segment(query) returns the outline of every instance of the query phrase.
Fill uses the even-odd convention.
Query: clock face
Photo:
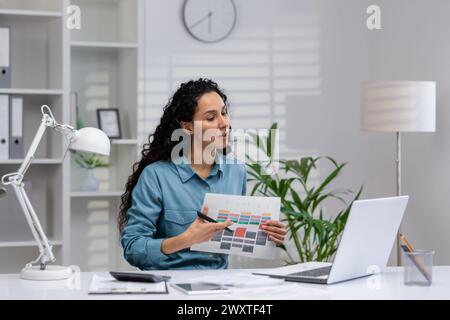
[[[205,42],[216,42],[225,39],[230,34],[234,27],[236,20],[236,9],[233,0],[186,0],[184,4],[183,11],[184,24],[190,34],[198,40]]]

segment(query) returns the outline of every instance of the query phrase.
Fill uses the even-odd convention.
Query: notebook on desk
[[[166,281],[157,282],[153,283],[149,282],[142,282],[120,281],[116,280],[115,278],[108,274],[94,274],[91,281],[88,291],[88,294],[169,294],[168,289]]]

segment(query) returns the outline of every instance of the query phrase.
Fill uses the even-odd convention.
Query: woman
[[[227,98],[215,82],[205,79],[201,79],[182,84],[165,107],[160,123],[143,148],[141,160],[134,165],[132,174],[128,179],[119,214],[119,225],[125,258],[130,264],[144,270],[155,269],[219,269],[228,267],[228,255],[189,251],[191,245],[210,240],[215,233],[232,224],[229,220],[219,223],[210,223],[197,218],[197,209],[207,214],[207,207],[201,209],[205,193],[209,192],[227,194],[246,195],[246,174],[245,165],[241,163],[228,164],[230,159],[224,155],[227,146],[230,123]],[[278,244],[283,242],[286,231],[284,225],[278,221],[268,221],[262,228],[268,234],[268,238]],[[173,141],[173,134],[181,130],[190,146],[179,151],[179,140]],[[210,137],[203,142],[205,136]]]

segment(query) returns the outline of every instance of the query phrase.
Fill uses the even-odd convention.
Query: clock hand
[[[212,13],[210,10],[209,15],[209,33],[211,33],[211,28],[212,30],[211,26],[212,28],[212,17],[211,19],[212,15]]]
[[[209,17],[213,14],[210,12],[209,13],[196,22],[190,26],[191,29],[195,27],[201,23],[205,20],[209,18],[211,18]]]

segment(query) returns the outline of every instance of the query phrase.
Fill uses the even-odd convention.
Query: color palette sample
[[[267,242],[267,234],[259,230],[261,225],[262,224],[271,219],[271,213],[262,213],[261,215],[253,214],[250,212],[242,212],[239,214],[233,213],[228,210],[219,210],[217,218],[217,222],[222,222],[228,219],[232,220],[235,223],[232,225],[233,233],[225,230],[216,233],[211,241],[216,242],[220,242],[220,249],[227,250],[231,250],[231,248],[237,248],[242,249],[242,252],[247,253],[253,253],[255,246],[265,246]],[[258,226],[258,230],[250,230],[246,227],[236,225],[249,225]]]
[[[216,233],[211,240],[191,246],[191,250],[198,251],[222,253],[272,259],[276,257],[279,250],[275,245],[274,242],[269,240],[267,234],[262,231],[261,227],[267,220],[279,220],[280,203],[280,199],[275,197],[258,197],[217,194],[206,193],[204,203],[208,204],[208,215],[219,222],[223,222],[228,219],[234,222],[229,228],[233,231],[222,230]]]

